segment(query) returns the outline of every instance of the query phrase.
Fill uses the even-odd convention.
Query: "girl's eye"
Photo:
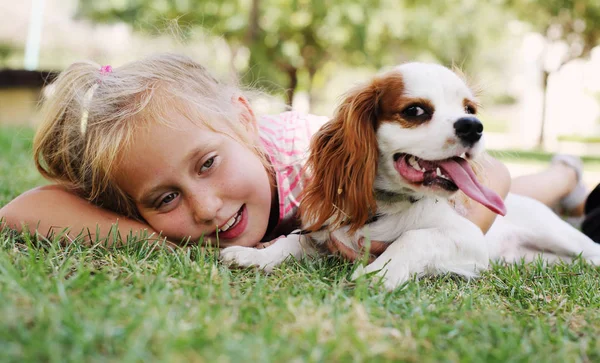
[[[209,169],[213,166],[215,159],[215,157],[214,156],[206,160],[206,161],[202,166],[200,170],[200,172],[203,172]]]
[[[162,207],[162,206],[170,204],[177,197],[179,193],[175,192],[170,192],[172,193],[167,194],[164,198],[160,200],[158,207]]]

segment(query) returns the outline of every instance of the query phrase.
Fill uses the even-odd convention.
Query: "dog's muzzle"
[[[454,123],[455,134],[460,140],[463,145],[467,147],[471,147],[472,146],[481,139],[483,131],[483,124],[475,117],[462,117]]]

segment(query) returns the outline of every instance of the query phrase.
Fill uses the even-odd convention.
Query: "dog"
[[[559,259],[568,261],[580,255],[593,264],[600,264],[600,246],[564,221],[543,204],[530,198],[509,193],[504,201],[494,192],[481,184],[472,166],[485,161],[483,125],[477,117],[478,104],[475,95],[458,74],[441,65],[425,63],[406,63],[375,77],[369,82],[349,92],[331,120],[322,127],[312,138],[307,166],[311,179],[303,194],[300,210],[304,233],[290,235],[263,249],[232,246],[221,251],[221,261],[242,266],[256,266],[269,271],[289,257],[316,256],[322,252],[324,244],[332,238],[355,251],[361,251],[365,240],[383,241],[391,245],[369,265],[356,267],[352,279],[373,273],[381,277],[386,289],[395,289],[415,275],[419,277],[450,273],[471,278],[488,268],[490,260],[531,261],[539,257],[551,262]],[[454,205],[462,196],[485,206],[499,215],[486,235],[474,224],[462,216]]]

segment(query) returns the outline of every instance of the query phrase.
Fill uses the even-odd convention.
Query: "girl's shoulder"
[[[295,223],[296,213],[300,203],[300,194],[304,187],[306,176],[304,172],[304,165],[308,156],[311,136],[329,119],[325,117],[299,113],[291,111],[275,115],[262,116],[259,121],[260,138],[275,173],[279,204],[279,224],[283,226],[287,223]],[[286,233],[292,232],[290,228]]]
[[[310,140],[313,135],[324,123],[328,121],[328,117],[312,115],[291,111],[275,115],[269,115],[261,117],[259,121],[259,128],[261,140],[266,150],[274,159],[274,164],[291,164],[304,159],[308,150],[310,144]]]
[[[258,120],[260,130],[273,134],[288,134],[292,131],[298,137],[302,137],[304,136],[310,138],[322,125],[328,121],[328,118],[324,116],[320,116],[293,111],[289,111],[274,115],[264,115]]]

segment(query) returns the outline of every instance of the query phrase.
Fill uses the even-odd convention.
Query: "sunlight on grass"
[[[22,192],[45,183],[44,179],[39,174],[35,169],[32,157],[31,148],[33,134],[33,130],[29,128],[19,127],[10,127],[2,126],[0,129],[0,207],[7,203],[13,198]]]
[[[334,258],[303,261],[289,260],[270,275],[254,269],[231,270],[217,263],[217,250],[194,247],[171,252],[138,239],[121,248],[105,248],[100,240],[91,247],[82,246],[82,237],[66,246],[58,238],[40,239],[6,229],[0,232],[0,361],[208,361],[251,361],[268,362],[295,361],[482,361],[594,361],[600,360],[600,270],[581,261],[548,267],[541,263],[508,265],[496,264],[479,279],[468,281],[449,276],[412,281],[398,291],[386,292],[373,280],[349,281],[354,265]],[[31,131],[0,129],[0,205],[42,181],[33,168],[29,152]]]

